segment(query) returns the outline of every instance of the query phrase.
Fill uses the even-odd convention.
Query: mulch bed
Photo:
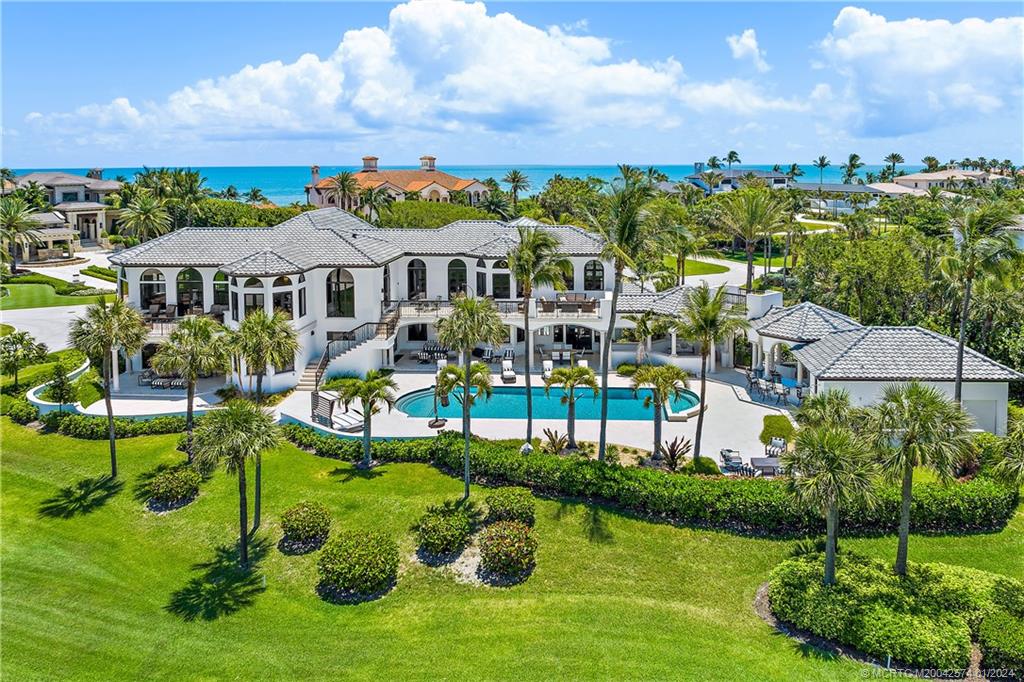
[[[189,497],[171,501],[159,501],[154,498],[150,498],[146,503],[146,507],[148,510],[158,514],[165,514],[182,508],[193,502],[198,496],[198,494]]]
[[[318,549],[323,546],[328,536],[323,534],[323,536],[306,540],[300,540],[292,539],[287,536],[283,536],[278,544],[278,548],[281,553],[287,555],[300,555],[307,554]]]

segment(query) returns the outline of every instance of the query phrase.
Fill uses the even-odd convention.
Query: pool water
[[[508,387],[500,386],[494,388],[490,399],[473,404],[471,416],[477,418],[526,419],[526,387]],[[641,389],[636,396],[630,388],[609,388],[608,417],[612,420],[652,420],[652,408],[643,406],[644,397],[650,394],[649,389]],[[532,391],[533,401],[533,415],[535,419],[566,419],[568,407],[560,403],[561,389],[552,389],[550,396],[545,395],[543,388],[534,387]],[[404,395],[397,401],[396,408],[410,416],[428,418],[434,416],[434,396],[432,387]],[[600,420],[600,397],[585,389],[577,389],[576,416],[578,420]],[[670,404],[674,412],[686,411],[698,404],[699,396],[688,390],[683,390],[682,395]],[[462,407],[453,394],[446,408],[437,403],[438,416],[449,418],[461,418]],[[455,393],[461,396],[461,389]]]

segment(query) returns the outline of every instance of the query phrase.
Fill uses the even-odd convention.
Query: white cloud
[[[999,18],[988,21],[970,17],[959,22],[913,18],[893,21],[862,8],[846,7],[840,11],[833,23],[832,31],[819,44],[822,57],[846,82],[842,97],[845,101],[848,123],[856,132],[873,136],[897,135],[922,131],[940,125],[1011,107],[1020,108],[1024,54],[1024,17]]]
[[[652,63],[614,58],[610,39],[585,34],[586,22],[542,28],[525,23],[509,13],[488,14],[485,4],[435,0],[414,0],[391,9],[387,25],[346,31],[335,51],[325,57],[306,53],[291,63],[272,61],[182,87],[161,100],[135,103],[122,96],[106,104],[90,104],[68,112],[30,116],[29,124],[72,135],[123,135],[126,140],[232,140],[277,138],[337,139],[342,136],[396,134],[409,130],[465,133],[483,131],[510,133],[527,129],[569,131],[595,126],[648,127],[668,128],[679,125],[686,109],[754,116],[765,111],[797,111],[806,108],[799,100],[775,96],[750,81],[734,79],[711,83],[690,79],[673,56]],[[752,29],[738,40],[753,39],[755,64],[763,61]]]
[[[771,67],[765,60],[766,52],[759,47],[755,31],[752,27],[743,31],[742,35],[730,35],[725,39],[730,48],[733,58],[739,60],[746,59],[750,59],[758,71],[763,73],[769,71]]]

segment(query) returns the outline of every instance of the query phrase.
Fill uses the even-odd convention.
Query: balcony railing
[[[549,319],[594,319],[601,317],[601,305],[599,299],[581,297],[577,300],[565,301],[547,301],[535,300],[530,308],[536,308],[532,317]],[[438,319],[446,317],[452,313],[454,302],[450,300],[434,299],[395,301],[382,305],[382,316],[387,317],[414,319]],[[523,316],[525,300],[494,300],[494,304],[500,316],[504,318],[518,318]]]

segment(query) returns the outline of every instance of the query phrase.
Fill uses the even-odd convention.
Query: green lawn
[[[0,337],[6,336],[12,333],[16,329],[12,325],[0,323]]]
[[[162,516],[147,512],[134,494],[141,477],[160,464],[181,461],[173,435],[119,441],[122,489],[90,484],[108,468],[106,443],[39,434],[2,419],[2,486],[2,666],[9,679],[211,678],[482,679],[605,679],[810,680],[861,679],[862,666],[800,647],[776,634],[753,613],[750,601],[772,567],[788,554],[795,542],[750,538],[650,523],[600,507],[554,500],[539,500],[536,529],[540,544],[536,570],[525,584],[506,589],[468,586],[408,560],[415,546],[408,527],[427,505],[458,496],[462,483],[426,465],[385,465],[369,473],[286,446],[264,458],[264,524],[258,540],[266,547],[254,573],[248,577],[232,569],[237,504],[236,481],[218,470],[191,506]],[[382,599],[355,606],[330,605],[315,595],[315,555],[285,556],[276,549],[280,511],[303,498],[321,500],[333,511],[335,528],[385,530],[399,539],[404,559],[397,587]],[[911,559],[955,561],[1023,578],[1024,570],[1024,514],[1001,533],[961,537],[912,537]],[[844,546],[889,558],[896,552],[893,538],[842,541]]]
[[[80,366],[85,361],[85,356],[80,352],[74,349],[66,349],[55,351],[48,354],[45,362],[22,368],[18,375],[19,387],[25,390],[35,387],[51,379],[55,364],[60,361],[64,361],[66,367],[69,372]],[[0,378],[0,389],[4,389],[13,384],[13,375],[5,375]]]
[[[728,271],[728,267],[718,264],[689,258],[686,260],[685,271],[685,275],[710,275],[723,273]],[[677,258],[671,255],[665,257],[664,262],[666,266],[674,271],[676,266]]]
[[[739,251],[723,250],[718,252],[717,257],[724,259],[742,263],[746,263],[746,255],[744,251]],[[772,256],[771,263],[771,267],[780,268],[783,266],[783,255]],[[764,267],[765,263],[765,259],[759,253],[755,253],[754,258],[754,266]]]
[[[51,286],[44,284],[31,283],[21,284],[8,283],[3,286],[10,291],[9,295],[0,298],[0,310],[8,310],[73,305],[80,305],[91,304],[99,301],[102,296],[70,296],[57,294]],[[111,294],[106,297],[108,301],[112,301],[115,295]]]

